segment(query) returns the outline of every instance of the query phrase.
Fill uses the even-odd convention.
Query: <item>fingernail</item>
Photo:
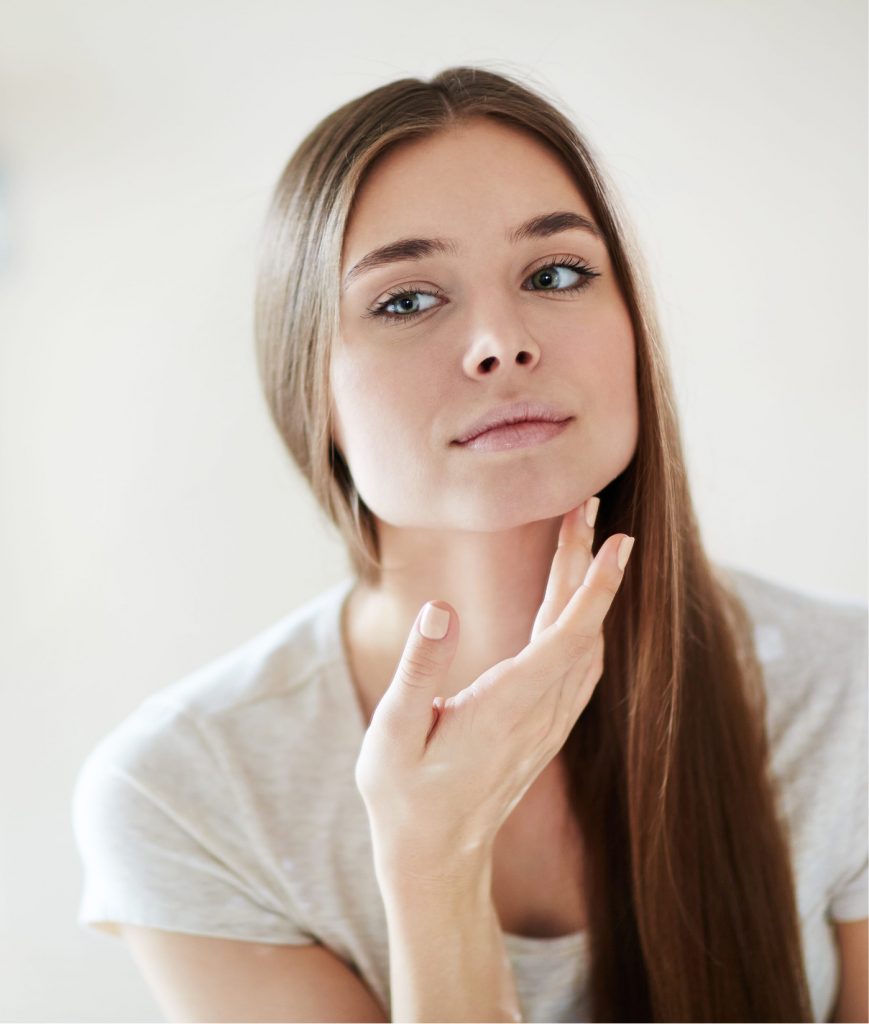
[[[587,523],[589,528],[593,528],[595,523],[600,501],[599,497],[593,495],[586,503],[585,514]]]
[[[425,638],[436,640],[442,639],[448,631],[450,616],[449,611],[438,607],[429,602],[424,607],[419,624],[419,631]]]
[[[623,571],[630,555],[635,541],[635,537],[624,537],[618,548],[617,560],[619,569]]]

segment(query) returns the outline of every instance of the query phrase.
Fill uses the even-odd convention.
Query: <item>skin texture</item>
[[[412,628],[393,680],[376,709],[356,764],[356,780],[371,819],[378,875],[393,886],[400,878],[418,890],[422,884],[447,893],[461,892],[467,883],[472,887],[492,869],[490,860],[498,831],[534,781],[558,753],[601,678],[604,664],[603,622],[624,577],[616,556],[625,534],[609,536],[594,559],[591,550],[592,534],[581,506],[564,517],[544,601],[535,620],[530,641],[519,654],[494,665],[454,697],[447,698],[432,729],[431,704],[457,648],[459,618],[451,613],[448,633],[441,639],[427,638]]]
[[[477,118],[472,123],[402,144],[379,161],[360,188],[345,237],[341,279],[369,250],[405,237],[434,237],[455,239],[457,251],[375,269],[355,279],[341,293],[341,333],[333,348],[331,382],[335,406],[335,435],[362,498],[377,518],[385,569],[377,588],[356,587],[345,610],[345,638],[364,710],[370,715],[389,684],[418,611],[427,600],[440,599],[452,605],[461,617],[461,641],[439,694],[453,696],[496,663],[519,652],[527,644],[545,590],[563,515],[605,486],[628,465],[637,445],[638,421],[633,330],[603,241],[577,229],[512,244],[505,237],[509,229],[533,216],[568,209],[592,218],[588,205],[559,159],[532,135]],[[496,453],[469,451],[449,443],[494,405],[533,398],[556,405],[575,418],[559,436],[539,446]],[[439,292],[439,298],[417,297],[421,316],[397,324],[364,314],[397,290]],[[577,281],[576,272],[562,272],[556,289],[528,279],[563,256],[582,259],[600,275],[576,293],[558,290]]]
[[[551,763],[601,678],[604,664],[603,622],[623,579],[624,559],[617,556],[632,540],[622,533],[608,537],[592,561],[592,534],[581,505],[563,517],[545,598],[534,621],[531,640],[518,655],[498,663],[453,697],[447,697],[432,728],[432,703],[457,648],[459,618],[448,604],[439,601],[437,607],[449,612],[449,630],[439,639],[412,628],[392,682],[376,708],[356,764],[355,777],[369,816],[376,874],[385,909],[389,938],[393,1018],[399,1020],[522,1020],[521,1010],[505,942],[502,907],[494,890],[495,842],[501,827],[546,765]],[[452,980],[445,992],[443,978]]]
[[[834,1012],[831,1020],[840,1024],[847,1022],[866,1022],[869,1018],[869,927],[869,920],[865,919],[855,921],[843,922],[834,922],[835,931],[841,957],[841,967],[840,986]]]

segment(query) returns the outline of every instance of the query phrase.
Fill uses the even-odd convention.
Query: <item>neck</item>
[[[379,523],[383,570],[376,585],[357,583],[347,601],[343,625],[345,644],[363,707],[370,713],[388,687],[420,607],[428,600],[441,599],[450,603],[458,613],[460,630],[457,653],[438,696],[452,697],[493,665],[520,652],[529,642],[533,624],[544,595],[561,522],[560,516],[495,533],[395,529]]]

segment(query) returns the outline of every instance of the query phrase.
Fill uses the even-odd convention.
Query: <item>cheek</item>
[[[555,354],[560,374],[580,387],[582,393],[604,392],[608,398],[615,398],[629,386],[633,388],[634,377],[635,347],[632,325],[626,310],[606,307],[597,310],[573,323],[564,322],[547,326],[543,348],[544,358],[549,348]]]
[[[589,326],[583,334],[580,347],[583,361],[588,367],[588,380],[596,382],[601,391],[609,401],[621,406],[635,395],[635,341],[631,322],[626,309],[620,304],[603,311]]]
[[[388,342],[380,346],[360,346],[352,352],[348,351],[335,363],[332,373],[333,394],[348,410],[353,409],[360,417],[374,419],[386,429],[385,421],[406,423],[425,419],[424,409],[438,404],[437,397],[447,368],[434,362],[430,348],[417,339],[409,339],[405,345]]]
[[[431,432],[438,408],[436,392],[429,386],[423,359],[408,358],[396,359],[394,350],[390,360],[354,352],[352,359],[344,355],[335,365],[330,375],[334,405],[334,430],[344,439],[340,446],[361,498],[377,518],[395,525],[417,525],[437,507],[436,474],[432,472]]]
[[[637,400],[634,367],[634,354],[632,344],[626,343],[617,347],[611,347],[599,363],[599,375],[601,396],[614,415],[624,417],[635,405]]]
[[[359,353],[344,349],[334,355],[330,371],[330,382],[335,410],[336,421],[340,422],[343,435],[352,438],[361,432],[367,433],[371,407],[377,407],[378,397],[387,391],[389,384],[372,364]]]
[[[639,431],[639,405],[636,384],[636,345],[631,323],[625,312],[624,316],[613,316],[594,348],[594,378],[599,383],[594,399],[599,421],[604,426],[608,439],[607,443],[614,458],[618,458],[621,469],[629,462],[635,450]]]
[[[636,356],[633,329],[627,311],[621,307],[606,310],[584,323],[567,337],[562,337],[559,346],[560,375],[566,381],[570,381],[576,395],[578,407],[587,418],[588,428],[618,450],[632,451],[636,441],[638,426],[638,398],[636,388]]]
[[[368,349],[345,350],[334,359],[330,372],[330,382],[333,394],[335,434],[346,457],[360,466],[389,460],[400,452],[400,446],[396,446],[396,438],[401,436],[410,441],[418,437],[417,427],[431,423],[432,409],[437,403],[434,397],[437,392],[422,360],[405,356],[389,346],[387,351],[375,353]]]

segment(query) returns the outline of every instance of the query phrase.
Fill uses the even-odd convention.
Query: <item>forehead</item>
[[[401,141],[373,163],[357,192],[345,233],[345,253],[350,260],[352,254],[406,234],[449,235],[458,238],[489,226],[499,233],[524,218],[546,209],[569,208],[591,216],[588,205],[561,157],[533,132],[480,117],[461,125],[444,129],[423,138]]]

